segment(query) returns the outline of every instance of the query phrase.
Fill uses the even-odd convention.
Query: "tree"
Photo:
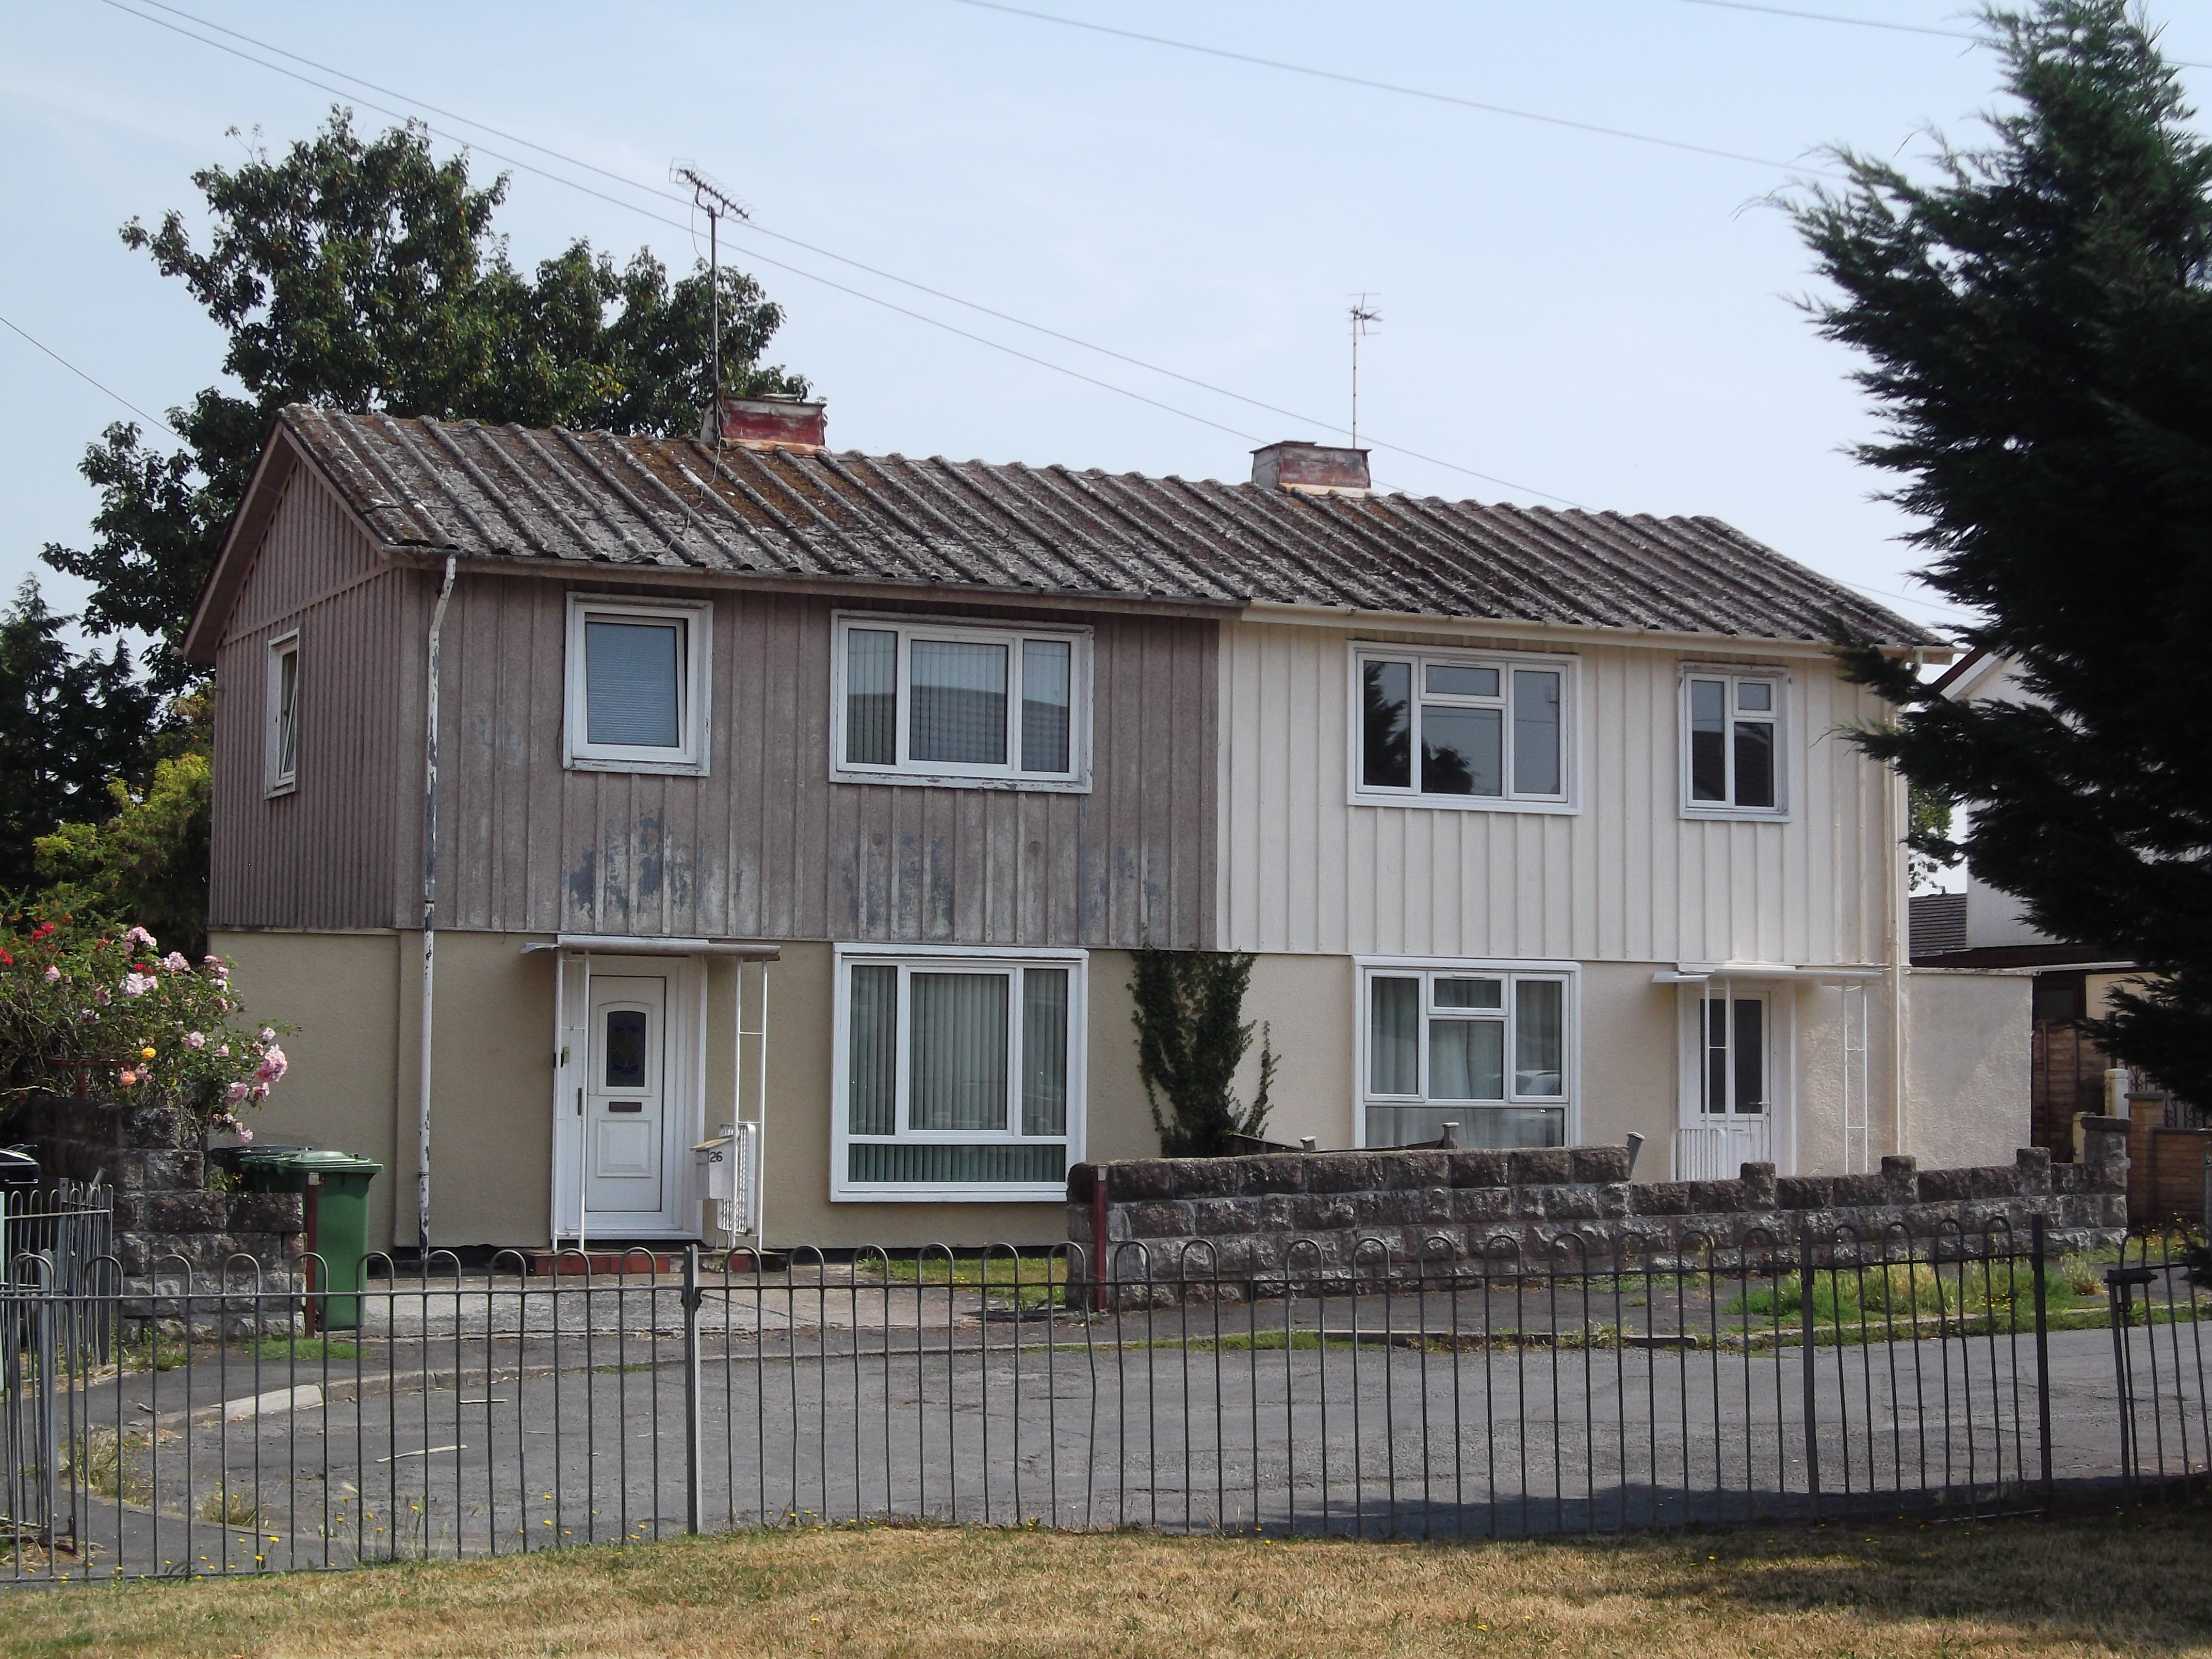
[[[1276,1064],[1269,1034],[1264,1032],[1257,1089],[1250,1107],[1243,1106],[1234,1091],[1234,1076],[1251,1042],[1256,1027],[1242,1020],[1243,1003],[1255,962],[1250,954],[1164,951],[1146,944],[1136,952],[1131,987],[1139,1050],[1139,1070],[1164,1157],[1215,1157],[1231,1152],[1231,1135],[1258,1137],[1264,1128]]]
[[[15,602],[0,617],[0,890],[19,890],[33,879],[33,841],[106,799],[106,786],[112,775],[140,776],[141,750],[156,700],[137,681],[127,648],[118,642],[104,658],[96,651],[74,657],[58,634],[71,619],[48,610],[34,580],[26,578],[17,590]]]
[[[2037,928],[2154,970],[2094,1031],[2108,1049],[2197,1099],[2212,1099],[2212,153],[2191,131],[2178,79],[2125,0],[2041,0],[2031,9],[1984,13],[2009,98],[1984,149],[1959,149],[1939,139],[1933,180],[1919,183],[1883,161],[1840,152],[1850,184],[1800,198],[1794,216],[1839,297],[1814,307],[1819,328],[1868,359],[1858,377],[1886,422],[1861,459],[1903,477],[1892,498],[1920,521],[1911,540],[1932,556],[1923,580],[1978,617],[1962,639],[2014,659],[2031,702],[1958,703],[1931,693],[1907,665],[1859,643],[1846,652],[1850,671],[1895,705],[1890,722],[1856,734],[1864,749],[1970,810],[1970,828],[1957,850],[1941,835],[1923,841],[1936,853],[1963,850],[1982,878],[2020,898]]]
[[[277,157],[258,149],[245,165],[195,173],[212,227],[204,249],[175,210],[152,230],[133,218],[121,235],[176,278],[230,338],[222,367],[243,392],[213,386],[168,416],[185,447],[167,454],[146,447],[134,423],[111,425],[80,465],[101,496],[89,548],[46,547],[45,561],[95,585],[83,622],[94,635],[135,628],[155,638],[147,662],[155,687],[172,693],[193,678],[179,651],[194,604],[280,408],[297,401],[337,409],[665,434],[695,429],[709,399],[710,280],[703,269],[671,285],[665,267],[642,249],[622,268],[580,239],[528,276],[515,268],[490,223],[507,191],[507,175],[475,188],[465,152],[438,162],[426,128],[413,123],[364,140],[339,107],[319,132]],[[804,393],[804,380],[757,362],[784,318],[748,275],[721,272],[726,389]]]

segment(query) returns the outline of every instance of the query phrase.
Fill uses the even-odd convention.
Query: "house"
[[[186,647],[217,684],[211,932],[259,1013],[298,1025],[293,1078],[258,1132],[377,1158],[377,1236],[453,1245],[696,1237],[725,1220],[780,1243],[1055,1239],[1068,1164],[1158,1151],[1133,1059],[1128,954],[1143,943],[1254,952],[1249,1005],[1282,1058],[1269,1134],[1340,1148],[1457,1137],[1473,1146],[1646,1140],[1642,1175],[1867,1170],[1899,1149],[1953,1165],[2008,1158],[2025,1131],[2024,981],[1909,969],[1899,782],[1836,733],[1876,706],[1837,674],[1824,639],[1837,619],[1900,651],[1942,653],[1934,637],[1716,520],[1522,509],[1373,492],[1361,451],[1279,443],[1237,484],[831,452],[818,405],[732,399],[702,441],[285,410],[202,599]],[[758,1180],[751,1209],[708,1211],[690,1148],[729,1124]]]
[[[2075,1158],[2075,1118],[2083,1114],[2129,1114],[2126,1102],[2111,1096],[2107,1076],[2112,1062],[2078,1024],[2106,1013],[2112,989],[2140,976],[2136,965],[2105,946],[2051,939],[2026,921],[2018,899],[1981,879],[1969,860],[1962,892],[1916,896],[1911,902],[1913,963],[1923,970],[2009,971],[2031,977],[2031,1144],[2049,1148],[2061,1160]],[[1978,647],[1959,658],[1934,684],[1955,700],[2020,703],[2034,696],[2021,682],[2016,662]],[[2162,1094],[2154,1097],[2166,1127],[2203,1127],[2201,1113]]]

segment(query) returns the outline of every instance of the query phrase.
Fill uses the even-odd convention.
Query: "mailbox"
[[[722,1125],[719,1134],[696,1144],[692,1150],[695,1165],[700,1172],[700,1196],[715,1205],[715,1225],[730,1239],[755,1231],[757,1227],[757,1152],[759,1126],[752,1121]]]

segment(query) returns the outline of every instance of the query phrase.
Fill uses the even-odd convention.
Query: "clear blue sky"
[[[583,235],[623,257],[642,243],[677,266],[694,258],[684,210],[660,197],[672,157],[691,158],[746,199],[762,228],[1313,418],[1273,415],[754,234],[725,242],[791,313],[773,356],[815,381],[839,447],[1240,478],[1251,446],[1346,418],[1346,303],[1364,289],[1385,318],[1362,356],[1361,420],[1382,483],[1423,493],[1722,517],[1832,575],[1888,593],[1910,592],[1899,516],[1869,497],[1881,483],[1839,452],[1871,429],[1844,352],[1820,340],[1790,301],[1809,285],[1807,256],[1767,198],[1831,140],[1911,155],[1932,124],[1968,138],[1994,93],[1989,55],[1947,34],[1844,26],[1680,0],[1390,5],[1026,0],[1035,9],[1759,158],[1733,161],[1321,80],[939,0],[834,0],[807,5],[280,7],[179,0],[185,11],[403,94],[349,93],[364,127],[418,99],[637,181],[632,189],[434,115],[437,128],[473,139],[484,177],[504,150],[676,224],[518,168],[500,224],[525,265]],[[243,155],[234,126],[278,147],[313,131],[333,94],[198,43],[103,0],[9,3],[0,71],[0,313],[125,398],[157,414],[215,378],[222,339],[181,290],[116,239],[124,219],[196,204],[190,171]],[[13,335],[0,331],[0,581],[37,568],[52,603],[75,605],[82,590],[34,562],[43,541],[82,541],[94,496],[74,471],[83,445],[122,410]],[[1775,0],[1785,8],[1960,32],[1966,8],[1941,0]],[[1217,427],[1054,372],[767,263],[769,258],[1157,400]],[[2172,54],[2212,63],[2212,9],[2163,3]],[[1410,459],[1391,443],[1490,476]]]

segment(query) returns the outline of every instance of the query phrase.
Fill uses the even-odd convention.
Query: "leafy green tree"
[[[33,580],[26,578],[0,621],[0,890],[19,890],[33,879],[33,842],[72,817],[100,809],[111,776],[141,776],[142,748],[156,699],[138,683],[128,650],[118,641],[104,658],[96,651],[73,656],[59,632],[71,619],[48,610]]]
[[[2030,701],[1959,704],[1931,693],[1906,666],[1862,646],[1848,653],[1852,671],[1893,701],[1894,719],[1858,739],[1917,783],[1968,806],[1971,826],[1959,848],[2044,932],[2155,970],[2094,1032],[2110,1050],[2198,1100],[2212,1100],[2212,655],[2204,647],[2212,622],[2212,160],[2151,32],[2123,0],[2045,0],[1983,15],[2008,96],[1981,149],[1940,143],[1930,179],[1846,150],[1850,184],[1799,198],[1796,221],[1839,295],[1814,307],[1820,329],[1867,360],[1858,376],[1885,422],[1861,459],[1902,477],[1892,498],[1917,520],[1928,583],[1978,618],[1964,639],[2014,660]]]
[[[1265,1126],[1277,1063],[1269,1034],[1263,1033],[1258,1086],[1250,1106],[1243,1105],[1233,1089],[1236,1073],[1252,1041],[1256,1026],[1241,1018],[1255,959],[1250,954],[1161,950],[1146,944],[1135,953],[1131,987],[1139,1052],[1139,1070],[1164,1157],[1215,1157],[1232,1152],[1231,1136],[1259,1137]]]
[[[151,230],[135,218],[122,228],[125,244],[149,253],[163,275],[175,276],[230,340],[222,365],[232,383],[209,387],[167,417],[185,444],[175,453],[148,448],[135,424],[118,422],[87,451],[81,471],[101,493],[90,547],[46,546],[46,562],[94,584],[84,624],[95,635],[131,628],[155,637],[147,663],[157,689],[173,692],[193,678],[179,651],[192,608],[280,408],[297,401],[341,410],[665,434],[696,429],[709,398],[710,279],[703,269],[676,283],[646,250],[622,266],[581,239],[528,274],[516,268],[491,223],[507,179],[475,187],[465,153],[437,161],[426,128],[412,124],[364,139],[341,107],[312,140],[192,175],[212,228],[203,247],[175,210]],[[804,380],[758,362],[784,317],[748,275],[721,272],[724,381],[729,391],[805,392]]]

